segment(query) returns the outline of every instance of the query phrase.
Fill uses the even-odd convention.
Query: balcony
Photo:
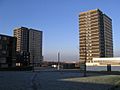
[[[94,45],[92,44],[91,48],[93,49],[91,50],[99,49],[99,46],[98,45]]]
[[[99,39],[92,39],[92,42],[99,42]]]

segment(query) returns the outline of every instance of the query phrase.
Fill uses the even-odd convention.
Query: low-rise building
[[[86,63],[87,66],[105,66],[109,65],[114,66],[120,66],[120,57],[115,57],[111,58],[93,58],[91,63]]]

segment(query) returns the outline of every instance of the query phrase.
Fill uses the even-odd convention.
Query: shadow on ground
[[[44,71],[40,72],[30,72],[32,71],[27,72],[23,71],[19,72],[15,71],[16,72],[11,72],[5,71],[7,72],[0,72],[0,90],[110,90],[115,89],[111,88],[114,87],[114,84],[112,80],[108,81],[106,81],[110,78],[106,78],[110,75],[107,76],[107,75],[92,73],[87,73],[87,77],[84,78],[83,75],[83,73],[69,72],[62,72],[56,71],[48,72]],[[102,77],[107,79],[104,79],[106,80],[102,82],[98,81],[101,79],[102,81]],[[113,79],[115,83],[118,79],[113,78]],[[92,81],[93,80],[89,78],[93,78],[95,77],[97,78]],[[113,76],[111,77],[115,77],[117,76]],[[97,83],[98,82],[100,83]]]
[[[38,77],[36,81],[38,85],[37,87],[39,87],[36,89],[41,90],[111,90],[110,88],[114,87],[114,85],[110,83],[102,83],[104,84],[100,83],[97,83],[98,78],[97,80],[92,83],[93,82],[83,81],[85,82],[79,81],[77,81],[77,82],[73,80],[68,80],[71,78],[83,78],[82,76],[83,74],[78,73],[74,73],[66,72],[68,73],[64,72],[42,72],[40,75],[38,72],[38,76],[36,77]],[[106,76],[104,75],[96,75],[88,74],[88,77],[85,78],[87,78],[92,76],[92,77],[96,76],[94,77],[101,76]],[[44,77],[45,78],[40,78],[40,77]]]

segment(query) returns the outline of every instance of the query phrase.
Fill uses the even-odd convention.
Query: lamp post
[[[60,68],[60,52],[58,52],[58,71]]]
[[[85,53],[84,51],[85,55],[84,66],[84,77],[86,77],[86,63],[87,59],[86,56],[87,58],[86,46],[86,39],[85,42]]]
[[[84,46],[85,47],[81,48],[81,50],[84,54],[84,61],[82,62],[83,68],[83,76],[86,77],[86,71],[87,73],[86,68],[87,56],[86,41],[86,32],[85,34],[85,38],[83,38],[84,42]]]
[[[84,77],[86,77],[86,67],[87,55],[86,42],[86,32],[85,34],[85,40],[84,38],[85,42],[85,46],[84,51],[85,55],[84,66]]]

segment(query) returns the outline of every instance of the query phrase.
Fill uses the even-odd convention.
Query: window
[[[7,40],[7,37],[3,37],[3,40]]]
[[[0,41],[2,37],[0,35]]]
[[[92,52],[90,49],[89,52]]]
[[[91,28],[87,28],[90,30]],[[91,32],[92,31],[90,31],[90,32]]]
[[[88,20],[91,20],[91,18],[88,18]],[[90,24],[90,21],[89,22]]]

